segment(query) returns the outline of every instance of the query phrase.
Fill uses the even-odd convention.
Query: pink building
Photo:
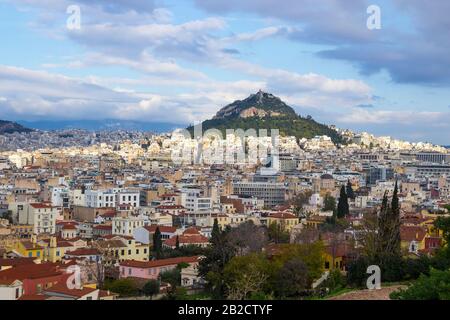
[[[131,277],[147,279],[157,279],[160,273],[171,270],[177,267],[178,264],[183,263],[187,263],[191,266],[197,266],[199,259],[198,255],[193,257],[179,257],[175,258],[163,259],[151,261],[143,261],[127,260],[120,263],[120,278],[126,278]]]

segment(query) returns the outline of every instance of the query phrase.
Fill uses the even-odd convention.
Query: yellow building
[[[72,251],[76,249],[73,244],[67,241],[63,240],[59,240],[58,241],[56,237],[52,237],[49,239],[39,241],[39,245],[41,245],[44,249],[44,259],[53,263],[61,261],[64,256],[68,251]]]
[[[286,231],[290,232],[292,228],[298,224],[299,224],[299,218],[294,215],[290,213],[284,212],[278,212],[273,214],[272,214],[267,217],[267,225],[269,226],[273,224],[274,222],[277,226],[281,226],[282,229]]]
[[[25,257],[33,257],[41,259],[44,259],[44,248],[41,246],[37,244],[37,239],[35,235],[33,235],[30,240],[23,240],[15,242],[13,249],[21,255]]]

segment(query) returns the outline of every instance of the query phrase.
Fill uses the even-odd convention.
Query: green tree
[[[355,196],[353,188],[351,183],[349,179],[346,186],[346,192],[349,199],[355,199]]]
[[[336,200],[334,197],[327,193],[325,196],[324,201],[323,211],[330,211],[335,212],[336,208]]]
[[[301,259],[297,258],[294,258],[284,263],[283,267],[280,269],[276,275],[275,284],[275,290],[278,296],[283,297],[292,297],[302,295],[306,289],[310,287],[310,280],[308,276],[308,269],[305,263]]]
[[[155,295],[157,295],[160,291],[160,286],[159,281],[155,280],[151,280],[144,284],[143,291],[144,295],[149,296],[150,298],[150,299]]]
[[[132,280],[128,278],[124,278],[126,279],[121,279],[115,280],[105,283],[105,289],[118,294],[123,297],[136,296],[139,294],[139,290],[133,280]]]
[[[264,255],[254,253],[248,255],[235,257],[228,263],[224,269],[224,281],[226,288],[226,294],[228,299],[235,300],[241,300],[248,299],[253,294],[263,292],[266,282],[269,277],[269,263]]]
[[[377,252],[380,259],[389,255],[400,256],[401,254],[400,227],[400,210],[398,196],[398,186],[396,182],[392,201],[389,207],[387,193],[384,196],[378,220],[378,248]]]
[[[340,194],[340,195],[337,208],[337,218],[340,219],[345,217],[349,215],[349,210],[348,197],[346,193],[346,189],[344,185],[341,187]]]
[[[270,240],[276,243],[289,243],[290,239],[290,235],[281,225],[276,223],[277,222],[274,222],[269,225],[268,230],[268,234],[269,240]]]
[[[230,227],[220,231],[216,222],[215,223],[216,227],[213,226],[212,235],[210,240],[211,246],[207,248],[204,254],[204,258],[199,262],[199,275],[205,278],[207,282],[207,288],[215,298],[223,298],[225,288],[223,278],[224,266],[236,255],[235,249],[228,236],[231,231]]]
[[[161,257],[162,253],[162,236],[160,230],[158,225],[153,235],[153,251],[156,258],[158,259]]]
[[[446,270],[447,271],[436,270],[432,269],[429,276],[421,275],[409,288],[392,293],[391,296],[392,299],[401,300],[450,300],[450,271]]]

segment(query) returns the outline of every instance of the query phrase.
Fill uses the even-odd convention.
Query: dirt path
[[[402,288],[406,288],[406,286],[400,285],[385,287],[378,290],[363,290],[348,292],[341,295],[330,298],[329,300],[390,300],[389,295],[398,289]]]

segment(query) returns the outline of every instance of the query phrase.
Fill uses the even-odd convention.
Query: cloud
[[[197,6],[209,12],[225,14],[235,12],[252,13],[264,17],[271,17],[290,23],[292,27],[286,37],[295,41],[327,45],[331,47],[317,53],[322,58],[348,61],[353,64],[365,75],[371,75],[386,70],[395,82],[447,86],[450,82],[450,72],[448,67],[450,63],[450,36],[450,21],[447,16],[450,11],[450,1],[396,0],[389,2],[384,1],[380,3],[382,18],[382,30],[370,31],[366,27],[367,14],[366,9],[372,3],[367,1],[327,0],[320,1],[312,0],[285,0],[281,6],[277,0],[219,0],[215,1],[203,0],[195,0]]]

